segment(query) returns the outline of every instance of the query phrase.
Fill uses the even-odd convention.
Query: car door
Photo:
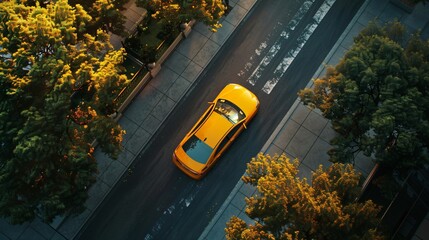
[[[215,150],[214,154],[215,156],[210,164],[211,165],[213,165],[222,155],[226,150],[243,130],[244,128],[244,121],[241,122],[233,126],[228,133],[224,136],[222,140],[218,145]]]

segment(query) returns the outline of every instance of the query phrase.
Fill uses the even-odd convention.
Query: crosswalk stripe
[[[277,54],[281,48],[282,41],[287,40],[289,36],[289,32],[287,30],[293,31],[311,7],[315,0],[309,0],[304,2],[299,9],[287,26],[285,31],[282,31],[279,37],[269,50],[267,54],[261,61],[255,69],[247,80],[253,87],[259,78],[260,78],[266,66],[268,66],[271,61]],[[238,75],[242,75],[244,71],[241,71]],[[246,66],[250,66],[247,63]]]
[[[274,78],[267,81],[262,89],[265,93],[270,94],[271,92],[287,70],[295,58],[312,34],[317,27],[320,22],[321,22],[336,0],[325,0],[313,17],[314,22],[306,26],[306,27],[300,37],[298,38],[299,44],[294,50],[289,51],[283,59],[281,63],[277,66],[274,72]]]

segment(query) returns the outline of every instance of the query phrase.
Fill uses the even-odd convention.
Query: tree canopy
[[[331,120],[334,130],[340,134],[331,141],[335,148],[330,153],[332,162],[352,161],[358,152],[362,151],[365,155],[373,157],[376,161],[397,169],[404,169],[417,168],[429,162],[429,86],[429,41],[421,40],[418,33],[414,34],[407,39],[405,27],[396,21],[382,27],[373,22],[368,25],[355,39],[354,44],[337,66],[329,68],[323,78],[315,80],[313,89],[305,89],[298,93],[304,103],[320,109],[325,117]]]
[[[222,26],[219,22],[220,18],[225,14],[226,7],[221,0],[137,0],[136,3],[152,12],[152,17],[159,19],[166,19],[169,23],[173,24],[177,24],[194,19],[198,21],[201,21],[210,27],[214,31]]]
[[[361,177],[350,164],[334,164],[325,170],[320,166],[313,174],[310,186],[305,179],[297,177],[299,161],[290,161],[284,154],[272,157],[261,153],[248,164],[246,173],[242,178],[243,182],[256,187],[257,193],[251,197],[246,199],[246,213],[251,219],[255,220],[254,224],[248,224],[243,220],[235,216],[230,219],[225,230],[229,240],[250,239],[376,239],[382,239],[382,234],[376,231],[377,217],[380,207],[369,200],[365,202],[355,202],[360,193]]]
[[[69,5],[73,7],[78,5],[81,7],[91,16],[92,20],[86,23],[86,32],[92,34],[96,34],[97,30],[102,29],[120,35],[125,35],[123,24],[125,23],[125,18],[119,10],[121,9],[123,4],[124,4],[129,0],[90,0],[92,1],[84,0],[68,0]],[[58,0],[52,0],[48,1],[44,0],[26,0],[20,1],[29,6],[35,6],[38,4],[44,7],[51,2],[55,2]]]
[[[124,132],[114,120],[107,116],[115,110],[114,100],[128,80],[122,72],[123,51],[113,51],[107,34],[98,30],[97,35],[85,34],[86,26],[92,19],[79,4],[72,8],[65,0],[60,0],[45,7],[35,6],[26,6],[10,0],[0,4],[0,148],[0,216],[9,218],[12,223],[20,223],[31,220],[37,215],[46,221],[51,221],[55,216],[78,213],[82,211],[89,187],[96,181],[97,165],[92,155],[94,148],[91,143],[96,139],[101,149],[114,159],[121,150],[121,140]]]

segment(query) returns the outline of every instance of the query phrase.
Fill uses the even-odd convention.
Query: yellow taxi
[[[186,135],[175,150],[173,154],[173,161],[175,165],[190,177],[197,180],[202,178],[244,129],[257,112],[259,107],[259,101],[255,94],[239,84],[228,84],[218,95],[213,102],[209,102],[210,106]]]

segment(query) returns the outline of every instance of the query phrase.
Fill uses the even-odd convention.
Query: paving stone
[[[227,21],[234,26],[237,27],[238,25],[247,13],[247,10],[242,7],[238,5],[235,5],[231,11],[231,13],[230,11],[225,19]]]
[[[96,208],[102,201],[109,190],[111,189],[105,182],[98,180],[90,189],[88,193],[89,197],[86,202],[85,205],[86,207],[92,211],[94,211]]]
[[[291,141],[286,148],[286,152],[290,153],[292,156],[297,158],[301,160],[305,157],[313,144],[316,140],[317,136],[306,129],[302,127],[301,126]]]
[[[29,240],[27,239],[36,240],[43,240],[48,239],[44,237],[39,233],[30,227],[24,231],[24,233],[17,239],[20,240]]]
[[[104,173],[113,160],[108,156],[104,153],[102,152],[100,148],[96,148],[94,154],[94,158],[96,159],[98,172],[99,175],[103,175],[101,174]]]
[[[226,21],[223,21],[221,22],[222,26],[221,28],[217,30],[217,32],[212,34],[210,38],[213,41],[219,45],[221,45],[225,42],[235,29],[235,28],[233,25]]]
[[[53,240],[68,240],[66,238],[59,233],[55,233],[55,235],[50,239]]]
[[[180,53],[176,51],[174,51],[168,58],[166,62],[164,63],[165,67],[162,68],[168,67],[169,68],[176,73],[180,75],[186,68],[188,64],[189,64],[191,60]]]
[[[0,221],[0,232],[7,237],[11,239],[18,239],[20,235],[22,235],[24,232],[29,226],[28,222],[20,225],[13,225],[6,221],[5,219],[1,218]]]
[[[161,121],[163,121],[164,120],[175,105],[175,102],[168,97],[169,96],[164,95],[161,99],[157,105],[153,110],[151,114],[156,118]]]
[[[246,205],[245,198],[246,197],[243,193],[239,192],[238,191],[231,201],[231,204],[238,208],[238,209],[243,211]]]
[[[142,123],[141,128],[142,128],[148,132],[148,133],[153,134],[154,134],[156,130],[157,130],[161,123],[161,121],[156,118],[151,114],[152,115],[149,115],[147,119]]]
[[[198,32],[204,36],[208,38],[210,38],[211,37],[213,33],[208,26],[201,22],[198,22],[194,25],[193,30]]]
[[[150,135],[148,132],[141,128],[138,128],[135,133],[125,146],[125,148],[135,155],[139,154],[140,151],[143,145],[144,146],[146,144],[150,137]]]
[[[296,108],[292,114],[290,118],[292,119],[299,124],[302,124],[310,112],[311,111],[308,107],[301,103],[299,103]]]
[[[395,19],[400,20],[403,18],[406,13],[402,9],[397,6],[393,4],[389,3],[390,4],[387,4],[385,9],[383,11],[379,16],[379,19],[386,23],[395,20]]]
[[[124,12],[123,12],[126,17],[129,21],[135,23],[133,24],[137,24],[141,18],[141,14],[135,11],[137,10],[135,5],[130,5],[128,11]]]
[[[388,4],[390,0],[371,0],[366,9],[365,10],[376,16],[377,16],[382,13],[380,12],[385,9],[386,5]]]
[[[192,31],[185,40],[181,42],[177,49],[177,51],[184,55],[186,57],[190,59],[193,59],[196,55],[202,48],[208,39],[208,38],[203,36],[202,34],[197,31]]]
[[[58,216],[55,216],[51,223],[48,224],[54,229],[57,230],[66,217],[61,215],[57,215]]]
[[[238,0],[237,2],[237,6],[238,5],[243,8],[247,10],[250,10],[253,5],[255,4],[256,0]]]
[[[119,179],[123,174],[125,170],[126,169],[124,165],[123,165],[118,161],[113,161],[112,163],[104,173],[101,177],[101,180],[107,184],[108,186],[113,187]]]
[[[349,50],[342,46],[339,46],[335,51],[334,53],[326,64],[329,66],[336,66],[341,60],[344,56],[344,54]],[[323,75],[322,77],[324,77]]]
[[[126,116],[122,116],[119,120],[118,122],[122,129],[126,131],[125,135],[124,133],[122,144],[126,144],[126,143],[132,136],[136,130],[137,130],[138,126],[135,122],[131,120],[127,117]]]
[[[300,126],[300,125],[293,120],[291,119],[289,119],[283,127],[276,137],[273,142],[274,142],[275,145],[284,150],[289,143],[290,141],[296,133]]]
[[[132,153],[131,152],[124,148],[122,152],[119,155],[117,161],[121,162],[125,167],[129,167],[132,161],[135,159],[136,155]]]
[[[91,211],[87,209],[84,212],[77,216],[73,217],[68,217],[62,224],[58,230],[59,233],[63,235],[66,239],[73,239],[77,234],[83,225],[87,218],[91,215]]]
[[[156,77],[151,80],[149,84],[157,89],[164,94],[166,94],[168,90],[174,82],[178,77],[180,75],[174,72],[169,68],[163,68]]]
[[[126,30],[130,35],[131,33],[131,32],[134,28],[136,25],[137,24],[133,21],[129,19],[125,19],[125,23],[123,25]]]
[[[266,154],[267,154],[273,157],[277,155],[278,156],[282,155],[283,149],[280,148],[274,144],[270,144],[270,145],[265,153]]]
[[[309,151],[303,161],[303,163],[312,169],[315,170],[319,167],[320,164],[327,167],[331,165],[333,164],[329,161],[329,156],[326,152],[333,147],[330,144],[323,140],[319,138],[318,138]]]
[[[205,44],[204,46],[197,54],[193,59],[193,61],[194,61],[202,67],[205,67],[215,55],[218,51],[220,47],[218,44],[211,40],[208,40]]]
[[[186,91],[189,88],[190,84],[185,78],[181,77],[179,77],[173,84],[167,92],[167,95],[168,97],[176,102],[178,102],[182,96]]]
[[[353,25],[353,26],[344,39],[341,43],[341,46],[349,50],[354,43],[354,39],[361,31],[366,25],[362,25],[362,24],[357,23]],[[342,53],[343,55],[345,54],[343,53]]]
[[[319,136],[321,132],[322,132],[328,121],[327,119],[318,114],[313,111],[312,110],[304,121],[302,125],[304,127],[309,130],[317,136]]]
[[[202,71],[202,67],[197,64],[193,61],[190,62],[190,63],[181,75],[183,78],[192,83],[193,82],[195,81],[201,72]]]
[[[329,143],[337,134],[333,128],[331,122],[328,122],[325,126],[319,137],[325,141]]]
[[[367,26],[371,20],[372,21],[375,20],[377,16],[368,11],[364,11],[360,17],[358,18],[357,22],[362,25],[365,26]]]
[[[240,187],[239,192],[240,192],[246,196],[250,197],[251,196],[255,193],[256,189],[257,188],[249,184],[243,183],[244,184]]]
[[[132,119],[138,126],[145,120],[152,110],[158,103],[161,98],[162,98],[163,94],[155,88],[149,84],[143,89],[141,93],[136,96],[133,101],[128,107],[123,114],[130,119]]]
[[[52,228],[49,224],[42,222],[40,218],[37,217],[37,218],[32,221],[30,225],[31,228],[37,232],[42,236],[47,239],[50,239],[55,233],[55,229]],[[23,239],[26,239],[24,238],[20,237]]]
[[[410,14],[404,17],[403,22],[405,24],[415,29],[423,29],[428,22],[429,20],[429,4],[424,4],[420,3],[414,7],[412,14]]]

